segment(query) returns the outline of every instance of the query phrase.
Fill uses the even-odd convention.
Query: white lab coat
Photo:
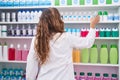
[[[36,38],[33,38],[30,49],[27,59],[26,76],[27,80],[35,80],[38,71],[38,68],[40,68],[40,71],[38,75],[37,80],[70,80],[74,80],[74,72],[72,60],[72,49],[75,48],[81,48],[79,49],[85,48],[89,48],[93,45],[95,38],[95,29],[93,29],[91,28],[89,32],[89,33],[86,38],[79,37],[65,33],[63,33],[59,38],[60,33],[58,33],[54,36],[52,40],[50,40],[50,48],[49,59],[46,64],[42,65],[43,66],[38,67],[38,61],[36,60],[34,48],[34,39]],[[57,40],[55,39],[58,38]]]

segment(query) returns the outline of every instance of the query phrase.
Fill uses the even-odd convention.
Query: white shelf
[[[119,65],[117,64],[102,64],[98,63],[98,64],[86,63],[73,63],[74,65],[83,66],[97,66],[110,67],[119,67]]]
[[[10,7],[0,7],[0,9],[35,9],[46,8],[50,7],[61,8],[96,8],[97,7],[104,8],[102,7],[106,8],[104,7],[109,8],[116,8],[120,6],[120,5],[117,5],[112,4],[108,5],[84,5],[74,6],[70,5],[66,6],[51,6],[53,5],[45,6],[41,5],[43,6],[22,6],[18,7],[20,6],[16,7],[18,6]]]
[[[1,60],[0,62],[7,63],[27,63],[27,61],[5,61]]]
[[[104,39],[113,40],[119,40],[119,37],[96,37],[96,39],[98,39],[103,40],[101,39],[106,40]]]
[[[0,22],[0,24],[37,24],[39,22]],[[71,24],[69,23],[73,24],[76,23],[74,24],[78,23],[76,24],[83,23],[90,23],[90,21],[64,21],[65,24]],[[113,23],[111,24],[116,23],[120,23],[120,21],[103,21],[98,23]]]

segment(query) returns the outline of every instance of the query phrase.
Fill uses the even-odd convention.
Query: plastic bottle
[[[22,60],[22,50],[20,48],[20,44],[18,44],[17,47],[15,54],[15,60],[19,60],[18,61]]]
[[[69,19],[68,12],[65,12],[64,16],[63,14],[63,19],[64,21],[68,21]]]
[[[118,13],[114,13],[114,19],[113,17],[114,21],[119,21],[119,14]]]
[[[118,74],[112,74],[111,80],[118,80],[117,75]]]
[[[110,64],[118,64],[118,54],[117,45],[111,45],[110,50],[109,60],[110,58]]]
[[[28,27],[28,36],[33,36],[33,32],[30,25]]]
[[[9,22],[10,22],[10,13],[8,11],[6,14],[6,21]]]
[[[7,26],[6,25],[2,25],[2,28],[1,33],[2,37],[6,37],[7,35]]]
[[[59,6],[60,5],[60,1],[59,0],[55,0],[55,6]]]
[[[102,11],[99,11],[98,14],[100,17],[100,21],[103,21],[103,15]]]
[[[38,6],[39,4],[39,0],[34,0],[33,2],[33,6]]]
[[[94,80],[92,74],[92,72],[89,72],[88,74],[87,72],[87,76],[86,80]]]
[[[89,59],[89,52],[87,48],[83,49],[81,51],[82,56],[81,54],[81,59],[82,63],[88,63]]]
[[[16,32],[16,36],[21,36],[19,26],[17,24]]]
[[[113,21],[114,20],[114,16],[112,12],[109,12],[108,17],[108,21]]]
[[[75,6],[79,6],[80,0],[72,0],[72,5]]]
[[[110,80],[109,75],[110,74],[104,73],[103,75],[103,79],[101,80]]]
[[[112,4],[117,5],[115,4],[120,4],[120,0],[112,0]]]
[[[81,37],[85,37],[86,33],[85,34],[86,29],[84,28],[82,28],[81,31]]]
[[[34,22],[38,22],[38,11],[36,9],[34,12]]]
[[[13,6],[14,0],[8,0],[7,2],[7,6]]]
[[[78,14],[78,21],[82,21],[82,13],[80,11]]]
[[[22,31],[22,35],[25,36],[27,35],[27,31],[24,25],[23,24]]]
[[[105,37],[111,37],[111,29],[110,28],[106,28],[105,33]]]
[[[105,37],[105,29],[104,28],[100,28],[99,34],[101,34],[98,36],[102,37]]]
[[[4,61],[8,60],[8,46],[6,42],[5,41],[3,48],[3,60],[6,60]]]
[[[37,35],[36,34],[37,25],[35,25],[33,29],[33,36]]]
[[[2,12],[1,15],[1,21],[4,22],[5,22],[5,12]]]
[[[28,45],[24,44],[24,50],[22,50],[22,60],[25,61],[27,60],[27,56],[29,52],[28,48],[27,50],[27,46]]]
[[[85,0],[80,0],[80,5],[85,5]]]
[[[109,12],[105,11],[103,13],[103,21],[108,21],[108,13]]]
[[[107,45],[103,44],[102,46],[101,44],[100,55],[100,63],[105,64],[109,63],[108,62],[108,54]]]
[[[16,13],[14,11],[12,14],[12,22],[16,22]]]
[[[77,74],[78,73],[74,72],[75,80],[78,80]]]
[[[74,0],[67,0],[67,5],[72,5],[72,1]]]
[[[80,29],[76,29],[76,36],[80,37],[81,36],[80,33]]]
[[[62,6],[66,6],[67,4],[67,0],[59,0],[60,2],[61,7]]]
[[[19,0],[14,0],[13,6],[19,6]]]
[[[101,5],[106,5],[106,0],[98,0],[98,4]]]
[[[26,22],[26,12],[24,11],[22,11],[21,16],[21,22]]]
[[[85,73],[84,72],[80,72],[79,80],[86,80],[85,75]]]
[[[84,12],[82,18],[83,21],[87,21],[87,14],[88,13]]]
[[[98,0],[93,0],[93,5],[98,5]]]
[[[119,37],[119,32],[118,28],[112,28],[112,37]]]
[[[100,73],[95,73],[95,77],[94,80],[102,80],[100,76]]]
[[[15,36],[16,34],[16,29],[15,28],[11,26],[11,36]]]
[[[3,58],[2,47],[1,43],[0,42],[0,60],[4,59]]]
[[[93,1],[92,3],[92,0],[85,0],[85,5],[92,5]]]
[[[96,37],[99,37],[99,30],[100,29],[96,28]]]
[[[74,52],[75,56],[75,61],[76,63],[80,63],[81,59],[80,61],[81,57],[81,54],[79,49],[75,49],[75,54]]]
[[[98,61],[98,54],[97,45],[94,44],[92,47],[91,49],[90,47],[90,63],[97,63]]]
[[[106,0],[106,4],[112,4],[112,0]]]
[[[22,22],[22,11],[18,11],[17,18],[18,18],[18,22]]]
[[[25,5],[28,6],[32,6],[34,4],[31,4],[35,1],[31,0],[26,0]]]
[[[14,44],[11,44],[9,49],[8,50],[8,57],[9,55],[8,59],[11,60],[15,60],[15,49],[13,45]]]
[[[29,22],[31,21],[31,16],[30,11],[26,11],[25,15],[26,13],[26,20],[24,21]]]
[[[21,6],[25,6],[26,0],[19,0],[19,5]]]

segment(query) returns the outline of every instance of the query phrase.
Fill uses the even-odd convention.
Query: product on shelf
[[[13,45],[14,44],[10,44],[10,48],[8,50],[8,60],[15,60],[15,49]]]
[[[90,63],[98,63],[98,54],[97,45],[94,44],[90,49]]]
[[[21,61],[22,59],[22,50],[20,48],[20,44],[18,44],[17,47],[15,54],[15,60]]]
[[[8,59],[8,46],[6,42],[5,41],[3,48],[3,60],[7,61]]]
[[[111,80],[118,80],[117,75],[118,74],[112,74]]]
[[[102,46],[101,44],[100,55],[100,63],[105,64],[109,63],[108,62],[108,52],[107,45],[103,44]]]
[[[113,37],[119,37],[119,32],[118,28],[112,28],[112,34],[111,32],[112,36]]]
[[[79,80],[86,80],[85,73],[84,72],[80,72]]]
[[[1,35],[2,37],[6,37],[7,35],[7,26],[6,25],[2,25],[1,28]]]
[[[95,73],[95,75],[94,80],[101,80],[101,78],[100,73]]]
[[[78,73],[74,72],[75,80],[78,80],[77,74]]]
[[[81,62],[84,63],[88,63],[89,61],[89,53],[88,48],[84,48],[86,49],[82,49],[81,52],[82,56],[81,54]]]
[[[92,72],[88,72],[87,75],[87,76],[86,80],[93,80],[93,77]]]
[[[110,74],[104,73],[103,75],[103,79],[101,80],[110,80],[109,75]]]
[[[85,5],[92,5],[93,1],[94,0],[85,0]]]
[[[2,54],[3,56],[2,50],[2,46],[0,42],[0,60],[2,60]]]
[[[29,51],[27,48],[27,46],[28,45],[24,44],[24,49],[22,51],[22,61],[26,61],[27,59],[27,58]]]
[[[111,45],[109,57],[110,61],[110,64],[117,64],[118,62],[118,56],[117,45]]]
[[[98,3],[100,5],[106,5],[106,0],[98,0]],[[96,1],[97,1],[97,0],[96,0]]]

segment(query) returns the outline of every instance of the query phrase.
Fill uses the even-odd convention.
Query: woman
[[[91,19],[90,25],[90,29],[89,33],[86,38],[83,38],[71,35],[64,32],[64,23],[61,19],[61,17],[57,9],[55,8],[48,8],[43,11],[38,24],[37,29],[37,33],[35,37],[33,38],[30,49],[29,54],[27,60],[26,76],[27,80],[70,80],[74,80],[74,72],[72,60],[72,49],[75,48],[81,48],[79,49],[85,48],[89,48],[93,45],[95,38],[95,29],[94,29],[96,25],[99,21],[99,16],[97,16]],[[37,79],[36,78],[37,75]]]

